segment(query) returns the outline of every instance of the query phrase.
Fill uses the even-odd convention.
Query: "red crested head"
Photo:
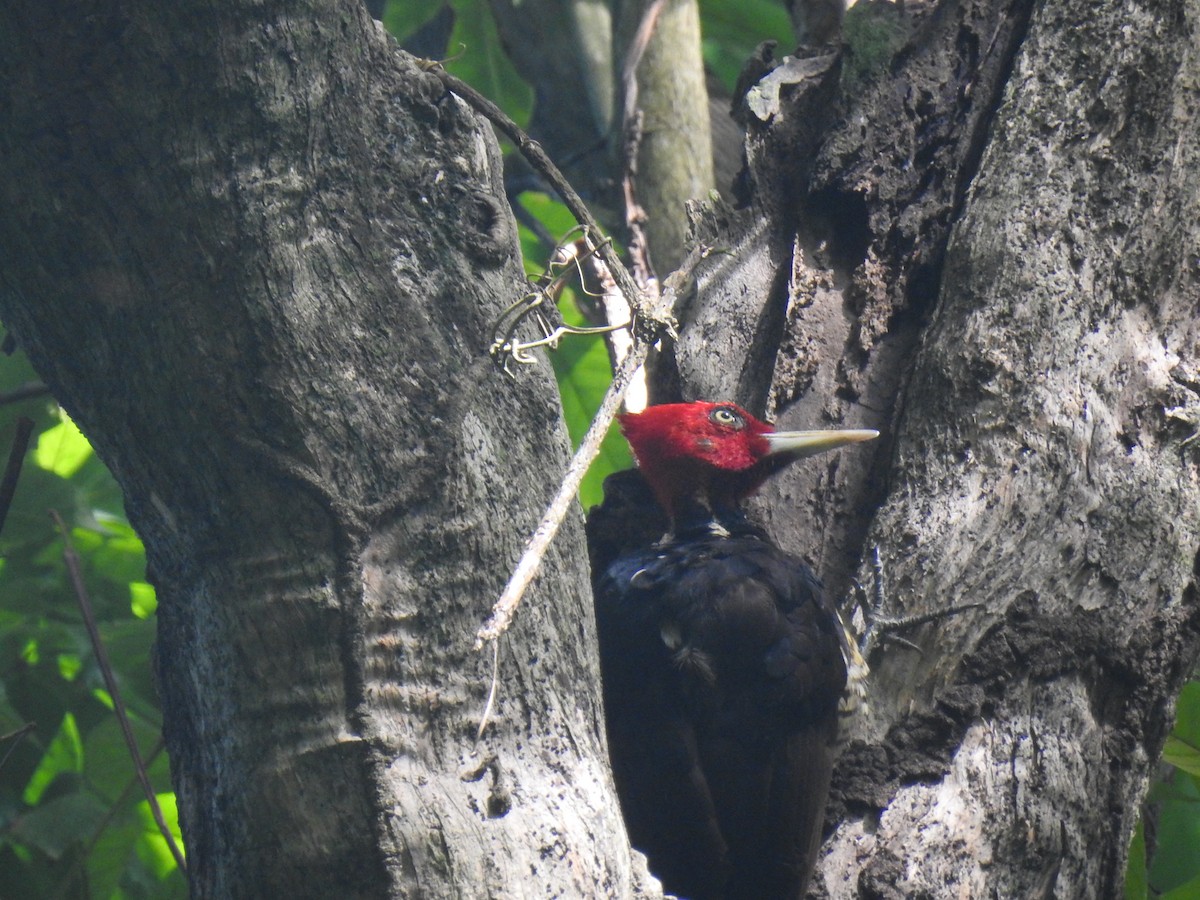
[[[855,442],[873,439],[879,432],[869,430],[778,432],[734,404],[697,401],[648,407],[644,412],[620,415],[621,426],[641,470],[663,507],[673,515],[682,500],[693,499],[711,510],[735,504],[755,491],[764,480],[789,462]]]

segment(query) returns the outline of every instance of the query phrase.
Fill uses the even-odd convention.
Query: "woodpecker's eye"
[[[745,422],[743,418],[739,413],[732,409],[727,407],[717,407],[710,414],[710,421],[717,425],[735,430],[742,430],[745,426]]]

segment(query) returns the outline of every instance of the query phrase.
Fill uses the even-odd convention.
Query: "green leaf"
[[[586,433],[611,382],[612,374],[607,347],[602,337],[567,336],[549,356],[558,382],[565,420],[573,445],[577,447]],[[579,493],[580,502],[587,508],[602,501],[602,482],[611,472],[632,466],[632,455],[615,424],[605,436],[598,456],[583,479]],[[568,233],[575,224],[574,218],[564,205],[542,193],[526,192],[521,195],[521,203],[556,239]],[[544,271],[547,251],[535,234],[523,225],[519,228],[527,272],[536,276]],[[559,304],[565,322],[576,325],[588,325],[575,304],[573,290],[566,289]]]
[[[96,574],[115,584],[124,588],[132,582],[141,582],[145,576],[145,552],[142,543],[137,537],[113,536],[105,535],[101,544],[92,553],[89,561]]]
[[[1200,749],[1200,681],[1189,681],[1183,688],[1176,702],[1175,717],[1175,724],[1172,732],[1172,736],[1194,748]]]
[[[136,862],[135,850],[137,842],[141,835],[141,825],[128,804],[126,809],[105,824],[102,832],[95,840],[87,859],[88,890],[91,896],[101,898],[111,898],[118,890],[131,862]]]
[[[545,229],[547,233],[557,240],[562,238],[577,224],[572,214],[564,204],[542,192],[527,191],[520,194],[518,201]],[[522,223],[519,228],[521,246],[527,274],[539,277],[545,269],[549,252],[535,233]]]
[[[33,806],[38,803],[46,789],[61,772],[81,773],[83,769],[83,745],[74,715],[68,711],[63,717],[59,730],[46,749],[38,766],[26,786],[22,798],[26,804]]]
[[[462,79],[499,106],[515,121],[523,127],[528,124],[533,104],[533,91],[519,75],[503,50],[488,4],[474,0],[456,0],[453,4],[456,15],[454,28],[450,40],[450,58],[443,63],[447,71]]]
[[[40,660],[40,652],[38,642],[36,638],[30,638],[25,643],[20,654],[21,660],[31,666],[36,666]]]
[[[79,493],[73,480],[67,480],[34,464],[28,464],[23,467],[4,530],[0,537],[6,562],[5,580],[27,574],[27,569],[39,552],[57,540],[52,523],[47,513],[48,509],[56,509],[68,515],[79,506]],[[59,551],[50,561],[49,566],[61,568],[61,545]],[[5,607],[12,596],[5,591]]]
[[[73,681],[82,667],[82,661],[78,654],[70,653],[60,653],[56,655],[59,672],[63,679],[67,681]]]
[[[1197,900],[1200,896],[1200,876],[1199,876],[1166,892],[1158,895],[1158,900]]]
[[[701,0],[700,5],[702,36],[702,51],[706,67],[715,74],[727,91],[732,92],[742,68],[760,42],[771,39],[778,41],[777,57],[789,53],[795,44],[790,19],[782,4],[774,0]]]
[[[19,729],[24,726],[25,722],[8,700],[4,682],[0,682],[0,735],[6,735]],[[8,743],[0,744],[0,757],[8,751]],[[27,733],[25,739],[29,738]]]
[[[86,785],[100,797],[110,802],[115,802],[136,778],[136,771],[115,715],[103,720],[89,731],[84,743],[85,751],[83,774]],[[160,732],[158,727],[134,717],[130,723],[143,760],[147,760],[158,741]],[[159,754],[154,760],[148,762],[148,774],[155,776],[167,776],[168,780],[161,782],[164,786],[169,786],[169,775],[163,754]]]
[[[1176,891],[1200,877],[1200,854],[1195,851],[1200,845],[1200,780],[1180,770],[1176,770],[1170,774],[1169,785],[1174,790],[1160,802],[1157,829],[1157,847],[1148,867],[1148,879],[1150,887],[1159,892]]]
[[[440,11],[444,4],[444,0],[392,0],[386,4],[382,20],[386,30],[402,43]]]
[[[1168,763],[1194,776],[1200,777],[1200,750],[1182,741],[1172,735],[1166,741],[1163,752],[1163,760]]]
[[[123,699],[130,712],[140,716],[148,722],[157,724],[161,719],[158,709],[157,695],[153,677],[150,654],[157,626],[153,619],[142,620],[130,617],[124,620],[100,623],[101,638],[114,665]],[[96,670],[93,676],[98,679],[99,674]],[[100,682],[96,680],[94,684],[98,686]]]
[[[1200,682],[1192,681],[1185,685],[1176,703],[1176,718],[1174,727],[1164,746],[1163,760],[1195,776],[1200,776]]]
[[[138,855],[160,879],[165,879],[177,869],[177,865],[165,838],[159,830],[147,801],[138,804],[138,813],[142,826],[142,832],[137,847]],[[170,792],[157,794],[156,797],[166,823],[177,845],[182,848],[183,842],[178,820],[178,814],[175,794]]]
[[[597,411],[612,377],[607,347],[601,337],[576,336],[565,339],[550,357],[559,385],[565,419],[574,447],[580,443]],[[603,501],[602,481],[611,472],[632,466],[632,456],[615,423],[604,438],[597,458],[585,476],[578,493],[584,509]],[[566,309],[564,319],[582,321],[578,314]]]
[[[1148,888],[1146,864],[1146,852],[1144,832],[1144,822],[1139,818],[1131,843],[1127,868],[1125,876],[1124,893],[1125,900],[1148,900]]]
[[[154,620],[137,618],[133,606],[150,615],[154,593],[145,582],[144,549],[124,517],[122,495],[113,478],[71,422],[45,397],[0,407],[0,449],[18,414],[32,416],[42,433],[21,476],[0,545],[0,659],[9,660],[0,673],[0,734],[33,720],[43,727],[19,741],[0,774],[0,800],[4,805],[4,849],[0,854],[0,896],[74,896],[184,898],[187,887],[178,872],[164,882],[134,852],[145,830],[136,808],[137,792],[128,797],[122,810],[104,809],[135,776],[113,716],[92,693],[102,682],[62,560],[62,542],[46,512],[56,508],[69,521],[91,599],[141,745],[148,750],[158,738],[160,718],[148,660]],[[0,357],[0,391],[37,378],[19,353]],[[167,755],[159,753],[149,765],[150,779],[158,790],[170,789]],[[20,812],[21,800],[35,808]],[[83,848],[95,844],[85,862]]]
[[[514,67],[504,51],[488,4],[482,0],[453,0],[454,24],[449,40],[448,58],[440,62],[447,71],[466,82],[503,109],[510,117],[523,126],[529,122],[533,103],[533,92]],[[383,21],[388,31],[403,42],[441,11],[445,3],[441,0],[392,0],[385,9]]]
[[[74,844],[88,841],[104,818],[107,811],[106,805],[88,791],[76,791],[51,800],[29,813],[19,816],[11,828],[11,835],[54,859],[58,859]]]
[[[129,586],[131,605],[131,610],[138,619],[148,619],[155,614],[157,607],[157,600],[155,588],[149,583],[138,581],[130,581]]]
[[[34,461],[38,466],[63,478],[71,478],[88,461],[93,452],[90,444],[66,413],[62,411],[60,424],[40,433],[34,452]]]

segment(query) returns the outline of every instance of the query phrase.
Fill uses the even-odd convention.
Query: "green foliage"
[[[479,0],[453,0],[449,3],[454,13],[454,26],[449,38],[448,57],[442,62],[446,70],[471,85],[503,108],[514,121],[523,126],[528,123],[532,108],[533,96],[531,89],[518,74],[505,53],[487,3]],[[390,0],[385,10],[383,22],[388,31],[402,42],[433,18],[446,3],[441,0]]]
[[[1186,685],[1177,703],[1176,712],[1176,725],[1164,748],[1163,760],[1195,777],[1200,777],[1200,681],[1193,681]]]
[[[8,735],[33,722],[30,732],[0,742],[0,803],[0,897],[160,898],[186,896],[186,884],[169,853],[163,862],[164,840],[140,812],[145,805],[63,563],[63,543],[47,512],[56,509],[69,524],[99,628],[107,646],[151,780],[175,815],[167,759],[160,746],[161,719],[150,676],[149,653],[154,634],[154,592],[146,583],[143,545],[125,520],[119,488],[72,421],[46,398],[0,406],[0,459],[7,459],[18,415],[34,419],[35,432],[0,542],[0,735]],[[0,393],[36,378],[23,357],[0,357]]]
[[[1195,900],[1200,897],[1200,774],[1197,764],[1200,760],[1200,681],[1193,680],[1184,687],[1176,706],[1176,724],[1164,747],[1163,761],[1170,765],[1151,786],[1146,805],[1154,810],[1152,852],[1148,855],[1144,821],[1139,823],[1130,848],[1130,858],[1126,875],[1125,900]]]
[[[1148,888],[1146,866],[1146,853],[1144,827],[1144,822],[1138,821],[1129,851],[1129,858],[1125,878],[1124,894],[1125,900],[1148,900]]]
[[[1158,900],[1197,900],[1200,896],[1200,875],[1172,889],[1157,895]],[[1196,844],[1187,848],[1186,852],[1194,855],[1196,850]]]
[[[794,42],[790,19],[783,5],[777,0],[700,0],[702,39],[702,52],[706,67],[717,79],[727,92],[732,93],[742,68],[759,44],[767,40],[776,40],[777,54],[781,56],[791,52]]]
[[[61,420],[58,424],[40,434],[36,444],[34,459],[37,465],[65,479],[69,479],[85,464],[92,454],[91,446],[71,419],[61,409],[59,413]]]
[[[1195,890],[1200,884],[1200,807],[1200,778],[1180,769],[1174,769],[1152,786],[1149,799],[1157,808],[1156,844],[1152,857],[1147,860],[1147,881],[1151,896],[1200,898]],[[1194,683],[1188,687],[1200,688],[1200,684]]]
[[[577,447],[591,423],[612,379],[612,369],[606,345],[601,337],[567,336],[550,356],[559,387],[565,420],[573,445]],[[602,482],[612,472],[632,466],[632,455],[615,424],[606,435],[597,458],[584,478],[578,494],[585,509],[603,501]],[[521,201],[526,209],[551,235],[565,235],[576,223],[565,206],[543,194],[530,192],[522,195]],[[545,269],[546,250],[532,231],[521,225],[521,241],[527,272],[536,277]],[[573,325],[590,325],[577,306],[576,286],[565,290],[559,304],[564,321]]]
[[[445,4],[445,0],[391,0],[386,5],[382,21],[386,29],[399,40],[403,41],[431,20]]]

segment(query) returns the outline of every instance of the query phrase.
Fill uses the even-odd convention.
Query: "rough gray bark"
[[[691,396],[734,396],[794,427],[837,422],[885,429],[873,465],[866,452],[783,475],[769,488],[762,512],[775,532],[804,549],[839,596],[853,575],[872,592],[874,546],[882,563],[885,617],[980,603],[981,608],[907,634],[922,651],[883,642],[872,656],[871,710],[840,762],[819,893],[835,897],[1111,897],[1120,895],[1128,845],[1146,783],[1170,725],[1172,703],[1200,648],[1200,490],[1195,429],[1200,406],[1197,245],[1200,241],[1200,137],[1196,132],[1199,6],[1193,0],[1097,9],[1074,0],[1036,9],[1023,2],[944,2],[915,23],[912,37],[884,78],[831,114],[829,60],[805,60],[777,69],[747,97],[755,210],[739,216],[710,211],[699,229],[724,255],[704,277],[680,339],[660,372],[660,390]]]
[[[913,778],[912,754],[875,784],[891,797],[866,840],[863,820],[846,822],[836,835],[829,884],[860,871],[859,883],[892,883],[908,896],[950,891],[1005,896],[1111,897],[1121,892],[1127,852],[1148,778],[1170,726],[1172,701],[1194,663],[1200,629],[1200,499],[1194,431],[1167,411],[1198,409],[1200,275],[1193,259],[1200,234],[1200,139],[1191,120],[1198,102],[1200,4],[1181,2],[1107,9],[1071,2],[1039,10],[1015,64],[981,167],[949,246],[939,300],[900,416],[891,492],[872,529],[892,585],[907,612],[972,601],[984,607],[919,635],[926,656],[900,650],[880,661],[874,734],[889,752],[932,730],[948,739],[921,749],[947,767],[932,784]]]
[[[569,522],[502,650],[500,706],[482,743],[474,739],[489,683],[490,654],[472,653],[471,642],[553,487],[567,450],[547,366],[510,381],[487,358],[490,319],[523,290],[514,226],[502,195],[497,147],[488,127],[400,52],[358,2],[223,3],[4,3],[0,21],[0,315],[121,482],[160,594],[158,662],[168,743],[187,844],[191,887],[195,897],[581,896],[629,893],[632,870],[604,761],[585,555],[578,521]]]

